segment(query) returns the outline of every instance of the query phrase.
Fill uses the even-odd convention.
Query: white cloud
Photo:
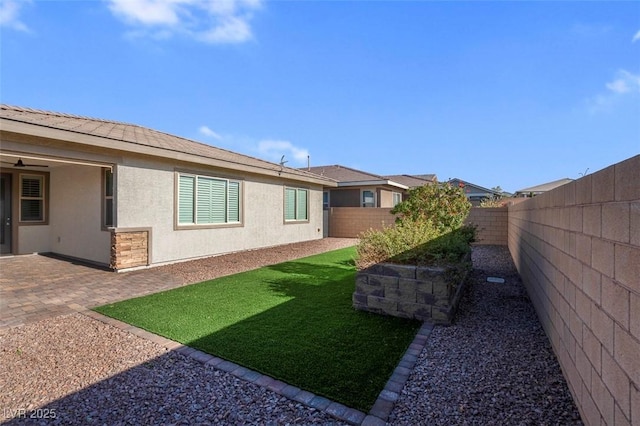
[[[179,23],[180,3],[184,3],[187,1],[157,0],[109,0],[109,9],[117,16],[131,24],[154,25],[166,25],[171,26]]]
[[[620,94],[631,93],[636,92],[640,93],[640,75],[633,74],[625,70],[619,70],[616,75],[616,79],[611,82],[607,83],[606,86],[609,90],[615,93]]]
[[[296,147],[290,141],[270,140],[263,140],[258,143],[258,150],[260,154],[264,156],[270,161],[279,162],[283,155],[285,156],[285,161],[289,161],[289,165],[292,166],[294,162],[298,165],[303,166],[307,164],[307,160],[309,153],[307,149]]]
[[[31,2],[31,0],[4,0],[0,2],[0,26],[5,27],[12,28],[19,31],[30,32],[30,30],[19,18],[22,6]]]
[[[138,36],[145,35],[157,38],[165,38],[172,35],[180,35],[187,36],[200,41],[213,44],[232,43],[241,43],[252,39],[253,35],[250,24],[254,12],[261,8],[263,0],[107,0],[110,9],[115,16],[138,30],[132,33]],[[157,36],[162,33],[162,37]]]
[[[626,70],[619,70],[612,81],[605,84],[607,91],[587,100],[587,108],[590,114],[594,114],[602,112],[610,112],[614,107],[623,97],[636,95],[640,94],[640,74],[634,74]]]
[[[223,138],[219,134],[212,130],[207,126],[202,125],[199,129],[199,132],[203,135],[207,137],[213,138],[217,140],[221,140]]]
[[[234,17],[229,17],[219,21],[217,26],[215,26],[209,30],[199,34],[198,38],[205,42],[214,43],[240,43],[252,38],[252,33],[248,24],[245,20]]]
[[[640,40],[640,29],[634,36],[632,39],[632,42],[636,42],[636,41]]]

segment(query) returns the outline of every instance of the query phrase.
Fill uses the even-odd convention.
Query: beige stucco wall
[[[49,252],[51,251],[50,246],[50,225],[30,225],[28,226],[21,226],[17,228],[19,229],[18,236],[18,254],[25,254]]]
[[[151,228],[150,264],[157,264],[231,252],[321,238],[323,225],[322,204],[322,186],[296,183],[290,185],[309,189],[309,221],[300,223],[284,223],[284,184],[276,175],[272,178],[239,174],[226,170],[219,171],[191,169],[185,164],[180,170],[226,178],[243,179],[243,226],[222,226],[210,228],[186,229],[174,229],[174,188],[176,176],[174,165],[167,163],[152,163],[133,159],[117,166],[116,176],[117,188],[117,229]]]
[[[588,425],[640,425],[640,157],[639,155],[509,208],[509,249],[556,354],[583,419]]]
[[[17,234],[17,246],[12,249],[14,253],[20,254],[52,252],[104,264],[109,263],[109,233],[101,230],[101,168],[89,166],[52,164],[46,171],[45,179],[48,189],[45,193],[45,213],[47,221],[43,224],[29,224],[17,226],[14,230]],[[17,181],[13,188],[18,191],[19,186],[17,182],[21,173],[16,173],[13,178]],[[18,202],[17,194],[13,201]]]
[[[110,232],[101,229],[102,215],[102,169],[98,167],[73,165],[52,167],[50,177],[50,229],[48,237],[50,251],[63,255],[80,258],[108,265],[110,257]]]

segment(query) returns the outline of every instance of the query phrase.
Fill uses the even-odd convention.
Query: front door
[[[11,247],[11,242],[12,238],[11,233],[12,228],[11,225],[11,198],[11,174],[0,174],[0,254],[8,254],[12,252]]]

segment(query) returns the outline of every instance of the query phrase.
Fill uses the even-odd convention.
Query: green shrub
[[[499,198],[486,198],[481,201],[480,206],[481,207],[485,208],[489,208],[502,207],[505,203],[505,201]]]
[[[438,232],[430,222],[406,222],[387,227],[381,230],[374,230],[372,229],[361,234],[359,243],[357,246],[357,252],[356,265],[358,269],[363,269],[377,263],[388,261],[390,258],[398,256],[405,252],[439,236]]]
[[[390,212],[397,215],[396,223],[417,222],[430,221],[440,233],[456,229],[462,226],[471,208],[471,204],[468,200],[462,188],[445,184],[443,185],[425,185],[409,190],[407,199],[394,207]]]
[[[377,263],[386,262],[405,264],[437,264],[454,263],[465,257],[470,251],[470,243],[475,239],[475,227],[463,225],[471,206],[461,188],[455,188],[449,185],[427,185],[410,190],[407,199],[392,209],[392,213],[398,215],[395,226],[386,227],[381,230],[370,230],[360,235],[360,241],[357,247],[356,265],[358,269],[363,269]]]

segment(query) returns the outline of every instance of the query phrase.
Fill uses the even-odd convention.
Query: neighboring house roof
[[[419,175],[410,175],[412,176],[421,179],[429,181],[435,183],[437,183],[437,178],[436,174],[421,174]]]
[[[397,182],[406,186],[410,188],[420,187],[426,184],[432,184],[437,182],[436,175],[409,175],[405,174],[403,175],[398,175],[384,176],[388,179]]]
[[[352,186],[385,185],[394,186],[403,189],[408,189],[408,186],[383,176],[378,175],[339,165],[329,165],[327,166],[318,166],[306,168],[310,172],[320,176],[327,177],[337,182],[339,187]]]
[[[454,186],[462,186],[467,196],[480,196],[488,194],[499,196],[501,193],[492,189],[490,189],[474,184],[468,182],[457,178],[453,178],[446,182]]]
[[[332,180],[299,169],[284,167],[278,164],[259,159],[141,126],[114,121],[6,105],[2,103],[0,110],[0,131],[54,139],[107,149],[113,149],[203,164],[211,166],[269,175],[278,175],[284,178],[330,186],[336,186]]]
[[[560,186],[567,184],[574,180],[569,178],[565,178],[554,181],[526,188],[516,191],[516,195],[519,194],[526,194],[533,193],[535,194],[549,191]]]

